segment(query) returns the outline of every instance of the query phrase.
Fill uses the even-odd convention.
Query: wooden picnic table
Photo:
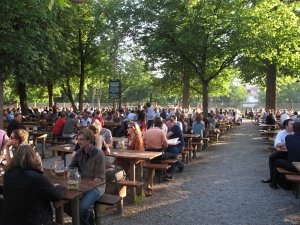
[[[163,152],[143,151],[127,150],[121,151],[117,149],[111,149],[110,154],[110,156],[117,158],[129,159],[130,163],[130,173],[129,180],[134,181],[142,181],[142,172],[143,174],[142,165],[142,161],[145,160],[151,160],[163,154],[161,153]],[[131,201],[135,203],[136,192],[134,188],[133,188],[131,197],[132,197]],[[141,190],[137,190],[141,193],[142,193],[142,188]],[[137,166],[137,174],[135,170],[135,169]]]
[[[66,165],[66,155],[68,154],[72,154],[74,150],[75,146],[74,144],[65,144],[63,145],[59,145],[53,146],[48,148],[48,150],[59,152],[61,155],[61,159],[64,160],[65,167]]]
[[[64,216],[63,205],[69,201],[71,202],[72,218],[72,224],[75,225],[79,225],[80,223],[79,204],[79,200],[82,195],[87,192],[98,186],[104,185],[104,183],[100,181],[91,180],[87,179],[81,179],[81,182],[78,189],[76,190],[69,190],[67,189],[64,199],[54,204],[56,208],[56,218],[57,218],[56,222],[62,224],[64,224]],[[55,179],[54,175],[52,174],[50,169],[44,168],[43,171],[44,176],[48,178],[50,182],[54,184],[57,183],[63,186],[67,187],[67,177],[63,180],[59,180]]]
[[[34,136],[33,137],[33,145],[37,147],[37,144],[38,140],[41,140],[42,146],[42,159],[45,159],[46,144],[46,140],[49,133],[45,132],[40,132],[41,131],[34,133],[35,132],[30,132],[30,135]]]
[[[186,145],[187,147],[191,147],[191,142],[193,138],[197,138],[200,137],[200,134],[183,134],[183,136],[187,141],[186,140]]]

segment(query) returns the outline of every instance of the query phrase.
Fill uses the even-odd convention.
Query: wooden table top
[[[300,171],[300,162],[292,162],[293,166],[298,170],[299,173]]]
[[[200,134],[183,134],[183,137],[186,138],[195,138],[200,137]]]
[[[75,145],[73,144],[64,144],[62,145],[58,145],[50,147],[48,147],[48,150],[56,151],[65,152],[72,153],[74,151]]]
[[[81,179],[81,182],[78,189],[75,190],[84,193],[96,187],[103,185],[104,183],[100,181],[91,180],[87,179]],[[50,169],[44,168],[43,171],[43,175],[49,179],[53,184],[57,183],[63,186],[67,187],[67,178],[66,178],[62,180],[55,179],[55,176],[52,174]]]
[[[133,159],[146,160],[150,160],[161,155],[163,153],[161,152],[143,151],[129,150],[125,150],[121,151],[118,149],[110,149],[110,156],[117,158],[124,158]]]

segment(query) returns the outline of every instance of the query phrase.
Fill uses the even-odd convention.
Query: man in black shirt
[[[8,137],[10,137],[13,130],[18,129],[25,129],[22,125],[21,127],[22,115],[19,113],[15,113],[14,115],[14,119],[8,124],[7,133]]]

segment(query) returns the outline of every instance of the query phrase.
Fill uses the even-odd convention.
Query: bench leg
[[[102,208],[104,205],[106,209],[106,206],[105,205],[97,204],[95,202],[94,206],[94,210],[95,218],[96,225],[101,225],[101,215],[103,210],[102,209]]]
[[[123,212],[123,197],[117,204],[117,212],[118,214],[122,214]]]
[[[189,159],[189,161],[192,161],[192,151],[189,151],[188,155]],[[193,149],[193,151],[194,151],[194,150]]]

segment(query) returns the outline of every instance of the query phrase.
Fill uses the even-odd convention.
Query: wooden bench
[[[123,198],[120,196],[107,194],[103,194],[94,204],[94,208],[95,218],[96,225],[100,225],[101,224],[101,220],[100,216],[102,212],[101,207],[101,205],[105,205],[112,206],[117,205],[117,212],[118,214],[122,214],[123,212]]]
[[[277,167],[277,170],[279,173],[293,175],[300,175],[300,173],[296,172],[289,171],[283,168],[279,167]]]
[[[150,162],[156,163],[169,164],[173,164],[178,160],[174,159],[155,159]]]
[[[279,177],[278,185],[279,184],[283,189],[287,190],[291,189],[291,183],[287,183],[290,182],[284,177],[287,175],[300,175],[300,173],[296,172],[289,171],[283,168],[279,167],[277,167],[277,171],[282,175],[284,176],[282,177],[283,176]]]
[[[193,157],[196,158],[196,153],[194,148],[192,147],[184,147],[184,151],[187,151],[188,153],[188,161],[192,161],[192,155],[193,153]]]
[[[285,176],[288,181],[293,182],[293,195],[294,193],[297,200],[298,198],[299,191],[300,175],[296,175],[286,174]]]
[[[189,151],[183,151],[181,152],[182,158],[182,162],[188,164],[188,159]]]
[[[158,179],[159,183],[161,183],[162,171],[165,170],[169,169],[171,166],[167,164],[162,164],[148,163],[144,163],[143,166],[143,168],[147,168],[149,170],[148,177],[148,186],[149,184],[152,189],[153,183],[153,178],[155,174],[155,170],[159,170],[159,175]]]
[[[127,194],[126,189],[127,187],[130,188],[131,193],[130,200],[133,204],[135,201],[136,192],[135,188],[140,187],[142,187],[144,184],[144,182],[134,181],[127,180],[123,180],[118,182],[119,190],[120,190],[119,193],[120,196],[124,196],[124,198]]]

